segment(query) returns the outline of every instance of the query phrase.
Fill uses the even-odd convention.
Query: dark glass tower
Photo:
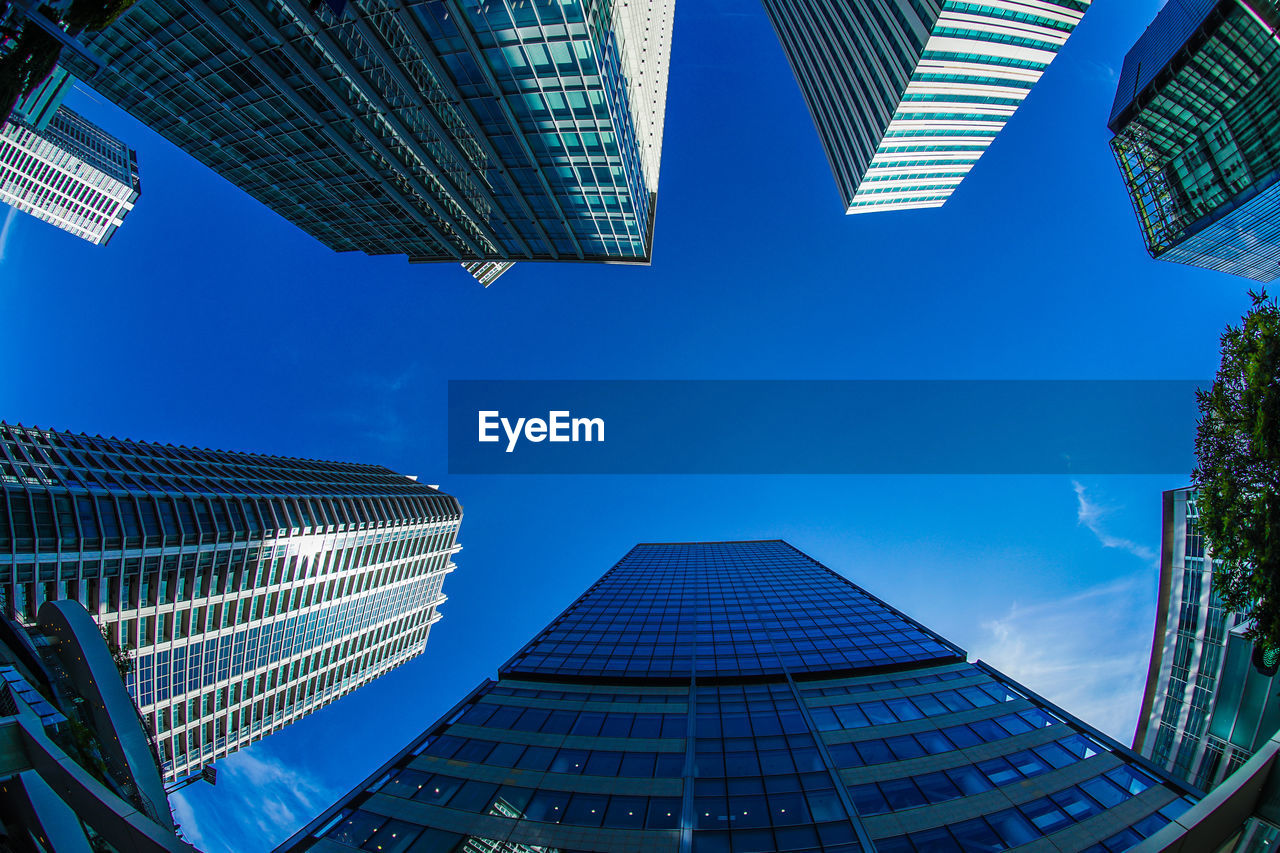
[[[152,728],[167,778],[182,777],[317,710],[422,652],[439,610],[462,513],[456,499],[380,466],[198,449],[0,424],[0,592],[8,614],[30,624],[45,600],[81,601],[112,641],[131,654],[128,688]]]
[[[967,664],[964,652],[781,541],[639,545],[502,668],[498,681],[484,683],[365,783],[283,845],[281,851],[632,851],[930,851],[1011,849],[1116,851],[1126,849],[1179,815],[1192,802],[1187,790],[1114,742],[982,664]]]
[[[1111,144],[1151,255],[1155,258],[1225,272],[1269,283],[1280,275],[1280,35],[1280,3],[1275,0],[1184,0],[1166,5],[1126,57],[1108,125],[1115,135]]]
[[[407,255],[411,261],[481,262],[468,267],[486,285],[516,260],[648,263],[652,246],[674,1],[522,0],[477,3],[458,0],[280,0],[141,0],[103,32],[84,35],[88,48],[109,66],[99,74],[77,69],[97,91],[334,250]]]

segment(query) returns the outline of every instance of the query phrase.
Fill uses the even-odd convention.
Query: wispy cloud
[[[302,770],[262,751],[250,749],[241,751],[220,762],[216,791],[182,791],[170,797],[175,817],[187,839],[205,853],[245,853],[268,850],[321,812],[340,793],[322,788]]]
[[[1123,550],[1148,563],[1156,563],[1157,554],[1150,548],[1127,539],[1115,536],[1107,532],[1102,523],[1104,518],[1112,509],[1097,503],[1089,498],[1086,487],[1078,481],[1073,481],[1072,485],[1077,498],[1077,522],[1091,531],[1103,547]]]
[[[982,623],[986,638],[972,650],[981,659],[1126,744],[1131,737],[1139,709],[1150,651],[1149,644],[1154,616],[1153,579],[1146,570],[1105,584],[1092,586],[1067,597],[1036,602],[1029,605],[1013,604],[1005,614]]]
[[[4,261],[6,256],[9,238],[11,233],[12,227],[18,213],[17,208],[9,207],[3,223],[0,227],[0,264]]]

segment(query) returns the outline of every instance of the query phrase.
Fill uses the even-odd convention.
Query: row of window
[[[1014,701],[1023,697],[1003,685],[993,682],[929,694],[826,707],[811,708],[810,713],[820,731],[850,729],[876,725],[886,725]]]
[[[849,792],[860,814],[872,815],[930,805],[980,793],[1066,766],[1099,753],[1102,749],[1085,735],[1077,734],[1064,739],[1019,752],[956,768],[904,778],[850,786]],[[1137,774],[1141,772],[1125,767],[1118,770]],[[1155,783],[1143,774],[1148,786]]]
[[[683,774],[685,756],[683,751],[674,753],[630,752],[544,747],[457,737],[446,735],[435,738],[426,749],[427,754],[441,758],[530,771],[639,778],[680,778]]]
[[[1101,813],[1133,795],[1101,776],[1084,783],[1000,812],[933,829],[877,840],[875,844],[878,853],[967,853],[971,851],[1001,851],[1028,843]],[[1125,850],[1160,829],[1190,806],[1185,799],[1176,801],[1101,844],[1092,847],[1084,853],[1100,853]]]
[[[613,712],[554,710],[490,704],[482,701],[471,707],[456,722],[463,724],[518,731],[594,737],[635,738],[684,738],[687,731],[687,718],[683,713],[663,714],[643,714]]]
[[[671,829],[680,826],[681,797],[645,797],[563,792],[497,784],[405,769],[398,772],[380,788],[380,792],[426,804],[481,814],[494,814],[548,823],[561,823],[579,826],[627,829]]]
[[[1028,731],[1053,725],[1061,722],[1050,713],[1036,707],[1018,713],[927,732],[827,746],[836,766],[844,768],[883,763],[942,753],[999,740]]]
[[[666,694],[662,693],[626,693],[578,692],[509,687],[499,684],[490,689],[490,695],[504,695],[517,697],[586,702],[601,702],[605,703],[620,702],[658,704],[687,702],[687,695],[683,693]]]
[[[857,683],[843,685],[803,688],[800,692],[802,696],[832,696],[889,690],[896,690],[928,683],[936,683],[941,681],[961,679],[971,677],[976,670],[962,669],[947,672],[931,673],[910,678],[902,678],[889,680]]]

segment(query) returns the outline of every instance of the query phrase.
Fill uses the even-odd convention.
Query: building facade
[[[379,466],[197,449],[56,432],[0,423],[0,580],[10,614],[29,623],[45,600],[80,601],[119,646],[133,652],[128,688],[154,729],[167,779],[179,778],[312,712],[419,654],[439,613],[444,578],[452,569],[461,511],[456,499]]]
[[[1280,275],[1280,38],[1280,5],[1274,0],[1187,0],[1166,5],[1126,57],[1109,123],[1114,136],[1111,145],[1139,221],[1148,250],[1154,258],[1216,270],[1268,282]]]
[[[51,118],[37,111],[31,119],[45,125],[41,130],[17,113],[0,128],[0,201],[100,246],[109,241],[141,195],[136,153],[128,146],[65,106],[58,106]]]
[[[964,652],[782,541],[638,545],[501,668],[498,679],[481,685],[379,771],[278,849],[282,851],[590,851],[795,851],[1126,850],[1189,808],[1187,790],[1123,748],[985,665],[968,663]]]
[[[575,261],[648,262],[652,244],[674,0],[462,3],[457,0],[361,0],[308,3],[301,0],[140,0],[120,21],[85,42],[111,66],[92,81],[95,88],[195,157],[336,251],[407,255],[411,261]]]
[[[1276,731],[1280,723],[1280,710],[1274,678],[1253,665],[1253,645],[1242,635],[1249,625],[1241,615],[1225,610],[1212,586],[1213,558],[1197,525],[1198,514],[1195,490],[1188,488],[1164,492],[1162,551],[1157,619],[1145,692],[1133,748],[1175,776],[1208,791],[1244,764]]]
[[[1089,6],[1089,0],[798,0],[763,0],[806,101],[848,214],[942,206],[1004,127],[1067,40]]]
[[[70,600],[42,604],[37,625],[23,627],[0,613],[0,849],[13,853],[130,851],[134,853],[197,853],[193,847],[180,840],[166,800],[157,754],[123,682],[115,660],[92,618],[82,606]]]

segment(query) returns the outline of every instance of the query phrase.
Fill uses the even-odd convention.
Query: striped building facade
[[[0,127],[0,201],[97,245],[107,244],[141,195],[136,152],[67,107],[59,107],[42,130],[17,117]]]
[[[0,585],[9,614],[30,624],[45,600],[75,599],[85,606],[110,638],[133,657],[128,688],[156,734],[167,779],[179,778],[318,709],[422,652],[432,625],[439,620],[443,580],[452,569],[461,511],[456,499],[379,466],[195,449],[0,424]]]
[[[811,112],[848,213],[935,207],[945,203],[1029,94],[1085,13],[1090,0],[941,0],[763,0]]]

